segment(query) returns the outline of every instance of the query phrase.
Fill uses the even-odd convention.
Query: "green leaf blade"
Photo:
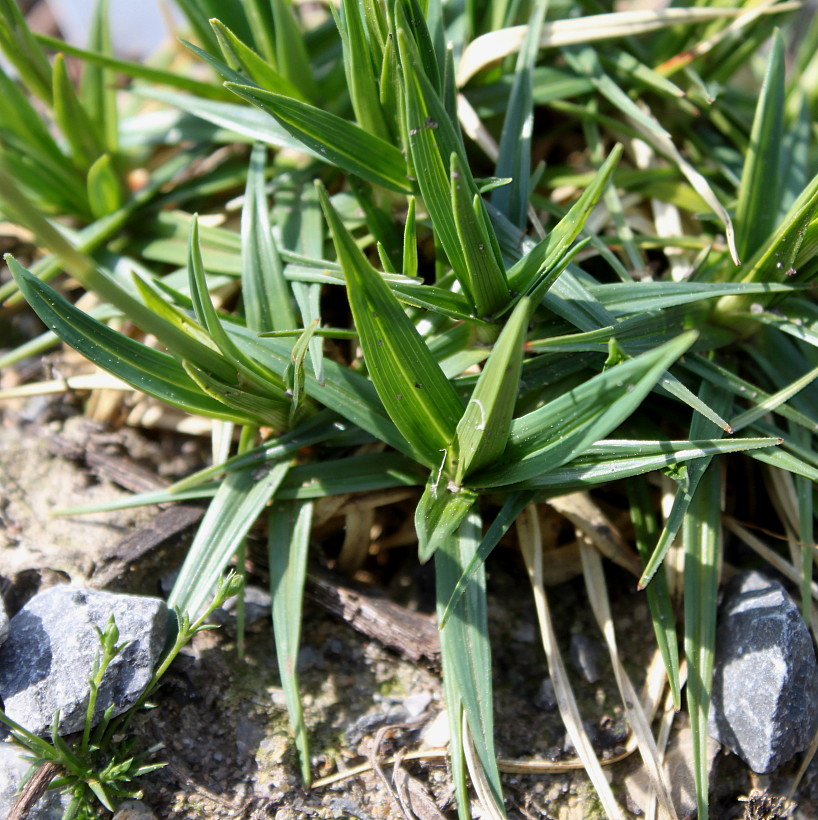
[[[273,238],[265,189],[264,173],[267,149],[257,143],[251,154],[241,223],[242,241],[242,293],[248,326],[258,331],[290,329],[296,327],[296,318],[291,306],[291,296],[283,274],[283,267]]]
[[[439,474],[428,481],[415,513],[415,527],[418,538],[419,561],[424,564],[446,540],[450,539],[469,513],[477,498],[477,494],[473,491],[459,487],[446,481],[445,477]]]
[[[272,615],[277,661],[291,726],[294,732],[304,785],[309,786],[311,777],[308,735],[301,705],[297,667],[303,608],[303,600],[313,507],[312,502],[277,501],[271,506],[268,518],[268,552],[272,606]]]
[[[247,415],[203,393],[175,359],[112,330],[78,309],[24,268],[11,257],[7,257],[10,270],[26,299],[45,324],[66,342],[88,359],[134,387],[171,405],[198,415],[246,424],[249,419]]]
[[[469,473],[494,462],[504,451],[509,434],[519,386],[523,355],[523,348],[531,307],[528,299],[521,299],[504,328],[488,359],[457,428],[457,466],[454,480],[458,486]]]
[[[353,124],[335,115],[305,103],[255,87],[226,82],[225,87],[270,114],[295,138],[330,162],[373,183],[400,193],[410,193],[406,173],[406,163],[399,149]]]
[[[385,408],[397,426],[416,451],[423,454],[427,466],[437,466],[453,442],[457,423],[463,412],[462,402],[389,288],[363,255],[333,209],[325,192],[321,190],[322,205],[333,236],[347,283],[350,305],[371,377]]]
[[[740,258],[750,258],[774,229],[780,195],[779,169],[782,159],[784,91],[784,45],[781,35],[778,31],[773,38],[772,49],[756,109],[747,155],[744,162],[735,222],[736,226],[736,243]]]
[[[543,461],[550,457],[554,469],[575,457],[587,446],[606,435],[632,413],[654,386],[665,370],[691,346],[698,334],[688,332],[657,348],[620,364],[594,377],[584,384],[533,412],[513,422],[508,444],[502,460],[503,464],[485,471],[478,477],[483,487],[487,482],[501,484],[519,482],[533,477],[542,470]]]

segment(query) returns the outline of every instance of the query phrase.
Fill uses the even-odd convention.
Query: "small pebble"
[[[575,668],[588,683],[596,683],[602,676],[602,651],[598,642],[581,634],[575,634],[571,636],[570,649],[570,658]]]
[[[140,801],[136,800],[128,800],[120,804],[116,812],[113,816],[112,820],[157,820],[156,816],[150,808]]]
[[[419,717],[426,710],[432,699],[430,692],[422,692],[407,696],[403,702],[403,706],[410,718]]]

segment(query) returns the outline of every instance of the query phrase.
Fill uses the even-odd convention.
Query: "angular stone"
[[[156,815],[147,805],[138,800],[127,800],[120,804],[116,812],[113,816],[112,820],[156,820]]]
[[[578,633],[571,636],[569,656],[574,667],[588,683],[596,683],[602,676],[602,661],[604,653],[600,643],[584,635]]]
[[[709,733],[743,759],[751,769],[759,773],[768,773],[807,748],[818,727],[818,667],[811,637],[796,605],[779,582],[755,571],[738,574],[727,586],[720,612],[717,637]]]
[[[100,650],[99,638],[95,628],[104,630],[112,614],[119,630],[119,644],[128,644],[110,664],[98,693],[94,721],[98,721],[106,708],[113,703],[117,715],[132,706],[149,682],[165,642],[167,614],[166,604],[159,599],[114,594],[62,585],[52,587],[37,595],[11,619],[9,637],[0,649],[0,693],[7,715],[33,733],[42,734],[48,731],[55,712],[60,709],[60,734],[69,734],[83,728],[90,692],[89,679]]]

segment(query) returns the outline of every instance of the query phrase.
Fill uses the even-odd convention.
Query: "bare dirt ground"
[[[411,546],[395,550],[383,565],[359,574],[358,583],[326,569],[332,562],[332,545],[315,544],[315,561],[306,606],[299,669],[316,785],[306,790],[300,780],[275,659],[271,625],[266,614],[249,627],[243,655],[237,654],[235,627],[229,615],[218,631],[202,633],[174,664],[155,706],[135,723],[142,748],[157,747],[151,758],[168,764],[141,782],[145,801],[162,818],[357,818],[365,820],[454,818],[453,789],[447,763],[436,750],[446,742],[446,724],[436,652],[431,569],[418,567]],[[77,415],[79,404],[64,396],[6,406],[0,417],[0,565],[10,608],[18,608],[40,586],[66,581],[156,596],[180,560],[202,508],[188,505],[162,510],[154,507],[75,518],[54,518],[54,508],[108,499],[153,486],[194,469],[206,457],[204,441],[177,434],[106,429]],[[520,592],[524,571],[515,550],[501,546],[489,562],[489,616],[494,658],[495,711],[498,754],[505,760],[531,760],[565,767],[575,757],[559,717],[539,639],[533,602]],[[613,678],[579,580],[551,586],[550,596],[565,657],[574,643],[589,647],[598,680],[586,681],[580,664],[570,671],[588,730],[601,758],[617,757],[628,735]],[[578,820],[603,816],[583,771],[569,768],[536,774],[503,774],[509,817]],[[782,794],[797,767],[798,760],[771,778],[754,777],[734,758],[719,754],[715,762],[711,817],[784,817],[762,806],[738,801],[754,788]],[[610,577],[620,651],[637,683],[650,660],[653,642],[647,608],[628,573],[614,568]],[[606,769],[623,806],[639,817],[633,778],[640,767],[636,754]],[[818,777],[814,766],[802,781],[795,818],[818,818]],[[250,582],[264,585],[264,566],[250,562]]]

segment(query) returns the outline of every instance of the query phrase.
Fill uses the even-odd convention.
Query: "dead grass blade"
[[[601,14],[549,22],[543,25],[539,48],[556,48],[571,45],[642,34],[674,25],[695,23],[745,14],[745,8],[716,8],[701,7],[689,8],[645,9]],[[488,33],[475,39],[464,49],[459,65],[456,79],[458,87],[462,87],[481,69],[519,51],[524,39],[527,25],[520,25]],[[768,14],[794,10],[800,7],[800,3],[783,3],[775,6],[764,8],[761,13]]]
[[[772,549],[753,533],[742,525],[737,520],[725,514],[722,518],[724,527],[734,534],[783,575],[796,584],[801,584],[801,572],[792,564],[788,562]],[[810,586],[812,598],[818,602],[818,584],[813,581]]]
[[[492,794],[492,790],[474,746],[471,732],[469,728],[467,716],[464,709],[462,716],[463,751],[469,775],[483,811],[480,817],[485,817],[489,820],[506,820],[506,816],[502,807],[498,807]]]
[[[672,692],[667,692],[656,741],[657,751],[663,758],[667,748],[671,730],[677,713],[674,706]],[[645,820],[656,820],[658,803],[654,792],[645,810]],[[682,661],[679,672],[680,684],[684,685],[687,675],[687,667],[686,662]],[[657,656],[661,659],[657,650]]]
[[[675,56],[656,68],[657,73],[668,76],[685,67],[697,58],[707,53],[729,36],[736,34],[759,17],[772,12],[780,12],[786,10],[781,6],[798,7],[802,4],[788,3],[782,4],[773,9],[777,0],[761,0],[763,1],[753,8],[745,10],[727,26],[699,43],[695,46]]]
[[[564,724],[588,775],[596,790],[606,814],[610,820],[623,820],[623,814],[615,799],[586,733],[558,646],[552,622],[543,579],[542,549],[539,522],[535,505],[529,505],[517,520],[517,531],[521,549],[526,565],[533,591],[544,649],[558,705]]]
[[[548,504],[572,523],[582,535],[586,537],[600,553],[630,572],[638,578],[641,574],[641,563],[636,555],[619,532],[587,492],[578,492],[549,499]]]
[[[588,537],[580,537],[580,544],[586,588],[594,615],[603,634],[609,653],[616,681],[631,728],[653,788],[666,816],[677,820],[677,815],[670,796],[670,789],[650,727],[650,722],[642,707],[632,683],[620,660],[602,565],[601,557]]]

